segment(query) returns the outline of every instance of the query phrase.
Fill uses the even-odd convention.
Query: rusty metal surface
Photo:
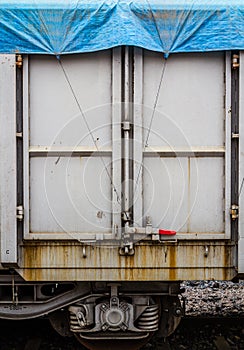
[[[76,242],[29,242],[24,244],[20,249],[20,254],[21,258],[18,271],[25,280],[32,281],[69,281],[73,280],[82,281],[148,281],[170,280],[172,281],[181,280],[210,279],[230,280],[235,276],[236,272],[234,266],[234,247],[231,243],[206,241],[201,243],[192,241],[194,242],[156,243],[139,243],[136,247],[134,256],[120,256],[118,252],[118,247],[92,246],[86,246],[84,256],[84,246]]]

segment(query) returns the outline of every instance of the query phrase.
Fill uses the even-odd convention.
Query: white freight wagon
[[[172,2],[169,6],[163,2],[117,1],[71,2],[67,4],[61,1],[19,3],[13,0],[0,5],[0,158],[1,251],[0,300],[0,318],[25,319],[48,315],[54,327],[63,335],[73,332],[87,348],[102,349],[103,340],[120,343],[123,349],[127,341],[136,348],[148,340],[157,330],[164,336],[169,335],[178,324],[184,310],[178,298],[181,280],[235,280],[244,274],[243,184],[244,178],[243,154],[244,150],[243,59],[244,39],[235,27],[234,39],[232,29],[234,13],[237,17],[244,11],[243,4],[217,1]]]

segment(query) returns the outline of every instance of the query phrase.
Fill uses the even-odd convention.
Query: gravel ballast
[[[182,288],[185,288],[185,292],[181,295],[186,299],[186,316],[197,317],[244,317],[244,281],[237,283],[222,281],[186,281],[182,283]]]

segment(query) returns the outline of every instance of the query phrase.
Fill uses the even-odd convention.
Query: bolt
[[[182,314],[182,312],[180,308],[177,308],[175,311],[175,315],[177,316],[181,316]]]

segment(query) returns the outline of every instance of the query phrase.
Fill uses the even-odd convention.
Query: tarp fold
[[[24,53],[28,54],[35,53],[56,55],[97,51],[123,45],[132,45],[155,51],[162,52],[166,55],[179,52],[197,52],[231,50],[244,50],[244,0],[238,0],[134,0],[109,0],[105,1],[99,0],[30,0],[22,1],[14,0],[0,1],[0,53]]]

